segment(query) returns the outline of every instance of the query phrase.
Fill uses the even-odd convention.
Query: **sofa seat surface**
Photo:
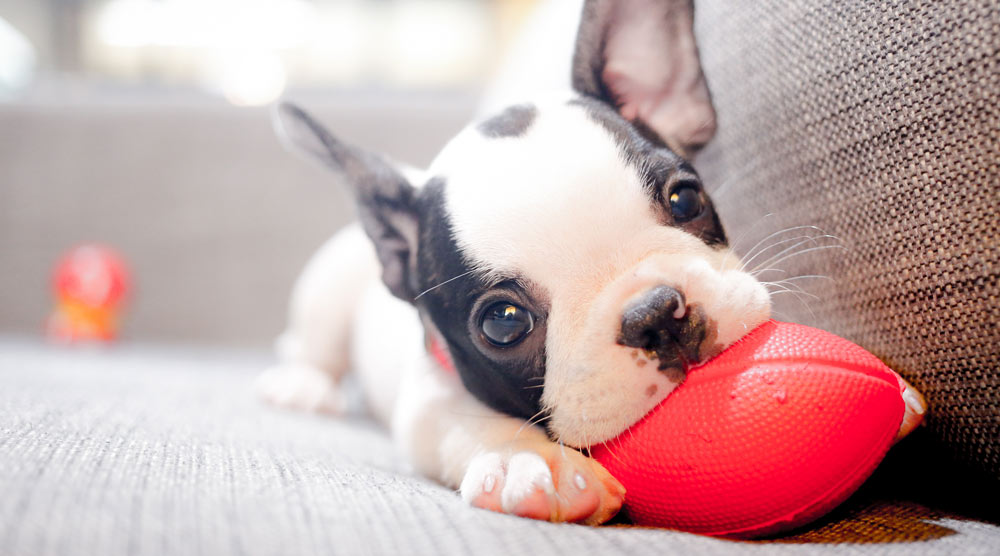
[[[999,526],[944,513],[904,500],[887,500],[863,491],[826,520],[794,535],[766,541],[738,542],[620,524],[597,528],[537,522],[466,507],[453,491],[413,474],[382,429],[362,416],[333,418],[275,410],[256,402],[251,387],[253,376],[270,361],[267,354],[123,345],[100,350],[55,347],[24,338],[0,337],[0,554],[8,556],[81,555],[461,554],[815,554],[996,554],[1000,541]]]

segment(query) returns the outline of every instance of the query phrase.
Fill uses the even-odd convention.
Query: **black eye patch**
[[[585,111],[590,119],[604,129],[614,140],[622,156],[642,177],[654,211],[663,225],[676,226],[694,235],[709,245],[725,245],[726,236],[709,197],[704,192],[696,173],[685,159],[672,151],[644,126],[624,119],[616,110],[599,100],[584,97],[569,101],[570,105],[578,106]],[[676,186],[687,181],[692,191],[677,191]],[[675,191],[678,195],[676,199],[670,199]],[[700,200],[701,211],[696,211]],[[696,199],[695,190],[700,194]]]
[[[415,291],[425,292],[414,302],[418,309],[444,337],[457,373],[468,391],[491,408],[509,415],[526,419],[539,415],[545,372],[545,354],[546,308],[536,303],[519,284],[513,281],[497,284],[485,281],[463,257],[452,233],[451,220],[445,209],[443,180],[435,179],[425,185],[420,194],[421,216],[416,257],[417,272],[413,273],[421,283],[414,284]],[[487,338],[483,327],[487,322],[493,342]]]

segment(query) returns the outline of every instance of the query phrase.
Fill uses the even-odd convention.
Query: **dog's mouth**
[[[679,370],[686,373],[687,369],[700,363],[699,352],[700,341],[686,343],[680,338],[672,335],[665,337],[661,334],[647,333],[642,336],[637,347],[647,359],[657,364],[657,368],[661,371],[672,370]],[[619,345],[631,346],[619,337]]]

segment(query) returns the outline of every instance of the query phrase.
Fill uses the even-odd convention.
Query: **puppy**
[[[471,505],[538,519],[598,524],[614,516],[623,502],[624,489],[586,452],[588,447],[615,437],[664,399],[684,378],[686,369],[713,356],[771,316],[768,292],[726,247],[726,235],[689,157],[714,134],[715,117],[693,39],[691,5],[674,0],[596,0],[585,3],[574,54],[571,92],[510,107],[461,131],[440,153],[425,174],[404,173],[381,158],[340,141],[301,109],[285,103],[277,111],[277,128],[289,145],[330,167],[355,194],[360,222],[334,236],[307,265],[293,292],[289,326],[279,342],[281,364],[265,372],[257,383],[262,396],[275,404],[336,413],[343,408],[338,383],[349,368],[357,372],[372,413],[389,426],[401,449],[419,471],[457,489]]]

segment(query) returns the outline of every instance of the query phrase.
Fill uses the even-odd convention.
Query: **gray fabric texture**
[[[750,268],[777,268],[760,273],[759,279],[774,282],[776,317],[817,326],[857,342],[883,359],[926,395],[931,406],[925,455],[943,454],[977,476],[970,489],[955,490],[958,496],[977,495],[979,481],[1000,482],[1000,190],[1000,8],[995,0],[785,1],[738,2],[707,0],[697,2],[697,31],[702,58],[718,112],[720,132],[697,162],[738,251],[745,255]]]
[[[999,526],[939,514],[914,504],[882,501],[851,503],[827,521],[778,542],[734,542],[669,531],[620,526],[595,528],[537,522],[466,507],[454,492],[412,474],[381,430],[360,416],[337,419],[272,410],[255,402],[250,387],[253,375],[267,362],[265,357],[220,352],[130,348],[101,351],[69,350],[0,337],[0,553],[6,556],[145,555],[416,554],[782,554],[993,554],[1000,543]]]

